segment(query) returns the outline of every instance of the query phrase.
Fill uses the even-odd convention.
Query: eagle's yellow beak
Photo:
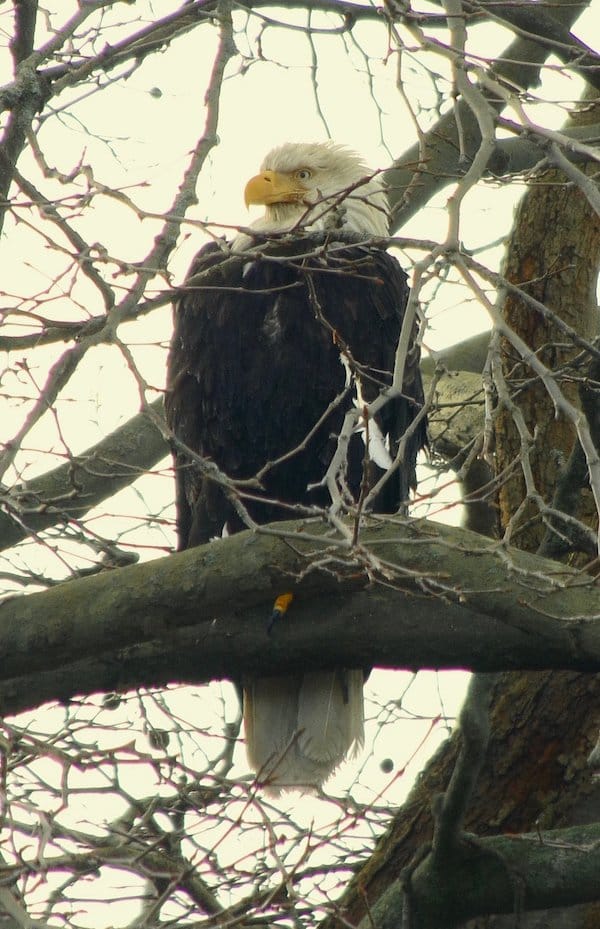
[[[245,188],[244,197],[246,206],[257,204],[267,205],[277,203],[286,203],[300,201],[306,191],[301,187],[293,176],[269,170],[265,170],[249,180]]]

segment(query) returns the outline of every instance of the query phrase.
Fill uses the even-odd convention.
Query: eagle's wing
[[[174,326],[167,366],[167,383],[165,406],[167,423],[178,443],[174,451],[178,545],[180,550],[209,541],[211,537],[220,535],[229,515],[230,507],[226,498],[214,482],[207,480],[182,448],[182,444],[201,457],[211,457],[207,447],[206,432],[210,425],[206,417],[211,388],[210,372],[219,361],[210,355],[218,319],[219,301],[214,299],[224,281],[225,274],[220,270],[228,256],[217,243],[211,242],[202,248],[193,261],[186,278],[186,291],[174,305]],[[212,271],[207,282],[206,272]]]
[[[409,295],[406,275],[395,258],[381,249],[358,245],[335,252],[328,264],[328,273],[314,276],[316,299],[328,323],[337,332],[341,353],[347,349],[355,378],[359,382],[361,398],[367,403],[373,401],[383,389],[392,383],[396,349],[403,323]],[[414,320],[409,351],[405,366],[402,396],[387,402],[370,426],[369,445],[369,484],[374,484],[395,457],[400,441],[422,407],[424,400],[420,368],[420,352],[418,340],[418,323]],[[416,486],[416,456],[427,440],[424,418],[407,443],[403,462],[377,497],[373,509],[379,512],[394,512],[406,505],[410,490]],[[355,496],[364,468],[364,442],[354,441],[349,450],[349,476]],[[378,454],[379,445],[383,442],[385,450]],[[343,290],[340,286],[339,274],[344,278]],[[364,428],[360,434],[365,438]]]

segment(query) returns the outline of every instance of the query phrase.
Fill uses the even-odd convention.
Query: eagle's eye
[[[311,175],[311,171],[307,169],[302,169],[296,172],[296,179],[303,181],[310,179]]]

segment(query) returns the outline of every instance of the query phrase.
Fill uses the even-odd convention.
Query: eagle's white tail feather
[[[357,752],[363,742],[363,674],[361,670],[322,672],[257,679],[244,689],[244,710],[247,752],[250,763],[270,794],[277,795],[283,789],[314,790],[322,785],[348,754]]]
[[[304,755],[317,761],[330,760],[337,766],[357,741],[363,742],[363,703],[362,699],[363,679],[362,670],[332,672],[314,672],[305,674],[299,696],[298,715],[299,745]]]

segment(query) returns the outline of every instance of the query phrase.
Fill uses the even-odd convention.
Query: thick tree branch
[[[36,115],[49,97],[48,85],[40,76],[30,62],[30,55],[33,45],[37,12],[37,0],[25,0],[16,6],[16,26],[14,39],[11,43],[16,75],[14,83],[7,92],[0,91],[0,99],[3,108],[9,108],[11,111],[0,141],[0,230],[2,229],[6,212],[10,205],[8,197],[13,175],[14,168],[25,144],[27,134]]]
[[[600,58],[595,51],[575,36],[548,10],[541,10],[534,4],[506,4],[498,3],[493,0],[478,0],[478,2],[464,2],[463,6],[466,12],[473,13],[485,12],[486,17],[510,27],[522,37],[535,41],[546,48],[596,89],[600,90]]]
[[[85,452],[72,458],[64,464],[26,483],[0,493],[0,551],[11,547],[33,532],[39,532],[70,519],[80,519],[95,506],[133,482],[168,454],[168,448],[161,433],[146,413],[140,413]],[[149,406],[158,415],[162,414],[163,402],[162,397]]]
[[[484,671],[523,668],[600,669],[600,624],[597,589],[588,577],[526,553],[506,550],[472,533],[423,521],[406,523],[387,519],[364,531],[360,549],[351,557],[315,524],[280,523],[263,534],[245,532],[175,556],[71,582],[42,593],[6,601],[0,607],[0,650],[4,656],[0,700],[4,711],[21,710],[48,699],[65,699],[76,693],[179,681],[198,681],[312,667],[377,665],[387,667],[466,667]],[[292,586],[298,592],[291,616],[268,636],[266,620],[275,596]],[[363,590],[361,562],[367,546],[386,572],[386,583]]]
[[[547,909],[598,900],[598,875],[600,867],[600,824],[553,830],[543,833],[477,838],[467,837],[443,872],[432,870],[430,857],[425,859],[414,874],[411,884],[411,919],[409,925],[415,929],[450,929],[477,915]],[[375,925],[380,929],[396,929],[401,924],[404,892],[401,882],[396,882],[382,897],[360,926],[366,928]]]
[[[476,674],[471,679],[468,693],[460,715],[461,749],[447,789],[437,805],[434,838],[432,853],[432,866],[443,870],[455,853],[462,839],[462,832],[467,811],[483,762],[488,744],[490,731],[489,709],[498,675]]]
[[[404,153],[393,168],[384,173],[389,190],[393,213],[393,226],[394,232],[428,202],[434,194],[464,174],[464,155],[472,158],[479,149],[481,138],[475,114],[463,100],[459,100],[456,106],[446,114],[424,135],[423,139]],[[496,61],[494,67],[495,77],[527,90],[538,83],[542,65],[550,51],[532,39],[518,37],[513,41]],[[565,28],[570,28],[576,20],[582,9],[580,0],[570,0],[554,10],[555,19]],[[488,166],[492,174],[504,174],[506,170],[506,157],[493,156]],[[504,107],[504,100],[490,99],[488,104],[499,114]],[[544,154],[540,151],[533,162],[537,163]],[[460,141],[458,136],[457,119],[461,126]],[[421,183],[415,184],[416,170]]]
[[[486,331],[466,339],[435,353],[435,357],[429,356],[422,359],[421,366],[422,373],[426,376],[432,376],[436,363],[440,363],[450,371],[455,372],[463,371],[481,375],[486,361],[490,339],[490,332]]]

